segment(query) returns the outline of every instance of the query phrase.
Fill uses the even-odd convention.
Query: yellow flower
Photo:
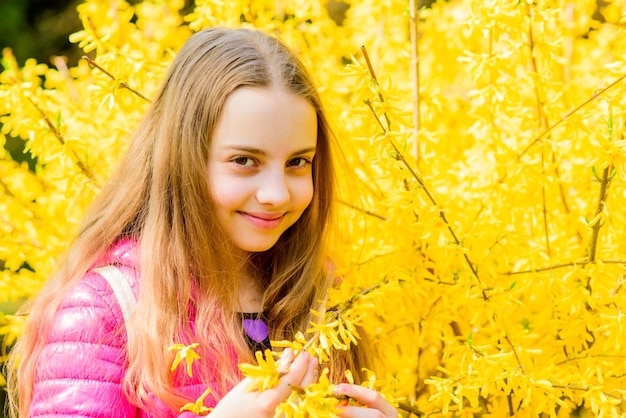
[[[277,364],[274,359],[273,354],[271,350],[265,350],[265,358],[261,351],[256,351],[255,356],[258,364],[257,366],[249,364],[239,364],[238,368],[242,371],[243,375],[252,379],[247,388],[248,391],[261,391],[273,388],[278,385],[281,375],[277,368]]]
[[[180,412],[188,411],[193,413],[197,415],[205,415],[214,409],[207,407],[203,404],[205,398],[211,393],[211,389],[207,388],[201,396],[193,403],[188,403],[184,405],[184,406],[180,408]]]
[[[200,343],[193,343],[193,344],[186,346],[182,344],[175,344],[169,347],[168,351],[172,352],[176,351],[176,355],[171,367],[171,371],[175,370],[183,360],[185,360],[186,366],[186,370],[189,376],[193,378],[193,373],[192,366],[194,361],[201,358],[200,356],[194,349],[198,347]]]
[[[322,373],[318,381],[307,386],[293,391],[288,398],[279,405],[276,410],[275,417],[279,416],[288,418],[323,417],[327,417],[332,418],[336,417],[337,407],[339,400],[334,395],[334,391],[335,385],[330,383],[328,376],[329,369],[325,368]]]

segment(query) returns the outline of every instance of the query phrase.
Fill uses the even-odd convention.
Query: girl
[[[280,365],[286,372],[276,388],[260,392],[248,392],[236,366],[240,362],[253,362],[253,350],[269,346],[269,340],[294,339],[295,333],[306,329],[311,318],[310,309],[320,310],[331,281],[325,271],[325,245],[334,198],[331,134],[317,94],[303,66],[282,43],[258,32],[244,30],[208,29],[193,35],[179,52],[121,164],[92,205],[58,273],[47,283],[30,309],[26,328],[13,357],[13,412],[22,416],[88,416],[92,417],[177,416],[182,404],[195,401],[209,386],[213,390],[204,405],[215,408],[211,417],[273,417],[276,406],[289,395],[291,385],[305,386],[315,381],[318,362],[305,352],[295,357],[289,349],[284,351]],[[398,412],[375,391],[342,383],[337,390],[365,406],[343,408],[343,417],[396,417]],[[199,343],[201,359],[194,363],[192,378],[184,371],[169,371],[174,356],[167,348],[176,343]],[[328,365],[334,381],[340,381],[344,369],[361,370],[366,347],[361,343],[358,350],[334,353]],[[102,268],[114,266],[132,290],[136,307],[128,318]]]

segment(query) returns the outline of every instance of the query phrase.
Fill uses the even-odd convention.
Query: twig
[[[453,286],[457,284],[457,283],[452,282],[448,282],[432,279],[427,277],[423,277],[420,279],[427,281],[432,282],[437,284]]]
[[[567,385],[552,385],[553,388],[578,391],[588,392],[590,390],[594,388],[592,387],[588,387],[586,388]],[[609,392],[603,392],[605,391],[602,392],[605,396],[610,397],[622,401],[626,401],[623,397],[615,395]]]
[[[530,63],[531,71],[538,75],[539,74],[538,69],[534,55],[534,37],[532,25],[532,13],[529,5],[525,4],[526,11],[528,19],[528,34],[530,53]],[[547,209],[546,194],[546,185],[542,184],[542,199],[544,232],[546,245],[546,251],[549,258],[551,258],[551,254],[549,226]],[[534,84],[534,89],[536,101],[536,108],[539,121],[539,129],[545,129],[548,125],[547,118],[543,109],[543,103],[541,99],[539,88],[539,82],[536,78],[533,84]],[[545,159],[544,152],[542,149],[541,158],[542,171],[545,171]]]
[[[593,174],[600,182],[600,188],[597,206],[595,215],[593,219],[591,240],[588,249],[588,253],[587,255],[590,262],[594,262],[597,254],[597,247],[599,236],[599,232],[604,223],[604,219],[602,219],[602,213],[605,208],[608,188],[613,176],[613,167],[612,162],[609,162],[608,166],[604,168],[601,179],[597,176],[595,168],[593,166]],[[612,113],[609,111],[609,115],[607,131],[607,141],[611,144],[613,137],[613,124]],[[591,276],[587,276],[586,288],[590,294],[592,293],[591,282]]]
[[[518,355],[517,351],[513,345],[507,334],[504,337],[512,351],[514,355],[517,362],[519,368],[524,376],[527,376],[525,369]],[[516,413],[513,403],[512,393],[507,394],[507,399],[509,411],[509,415],[512,416]]]
[[[431,194],[420,176],[406,160],[403,154],[391,138],[387,139],[392,146],[396,154],[396,159],[402,162],[412,176],[416,179],[433,206],[438,207],[437,202]],[[384,134],[388,133],[390,129],[390,123],[386,113],[384,114],[388,128],[383,125],[376,113],[371,102],[366,100],[365,103],[373,114]],[[444,212],[441,208],[438,214],[448,229],[457,246],[461,246],[461,243],[451,226],[446,217]],[[372,65],[364,45],[361,48],[372,79],[378,87],[379,84]],[[466,253],[463,251],[463,256],[472,273],[480,285],[484,287],[476,269]],[[488,299],[484,288],[480,288],[484,300]],[[384,98],[379,91],[380,102],[384,102]]]
[[[610,264],[621,264],[626,265],[626,260],[584,260],[584,261],[564,263],[560,264],[528,270],[519,271],[515,271],[500,273],[498,274],[505,275],[514,275],[527,274],[547,271],[554,270],[567,267],[583,266],[589,264],[597,263]]]
[[[546,192],[546,187],[545,183],[542,187],[542,210],[544,231],[544,235],[546,246],[546,252],[549,259],[551,259],[552,255],[550,243],[550,237],[548,215],[547,211]],[[545,170],[545,163],[543,153],[542,154],[542,165]]]
[[[409,26],[411,46],[411,64],[410,68],[412,77],[413,107],[413,137],[414,141],[413,146],[413,151],[416,161],[419,162],[420,156],[418,139],[420,123],[420,101],[419,88],[420,84],[419,69],[418,17],[419,0],[410,0],[409,22]]]
[[[398,404],[398,408],[415,415],[419,417],[424,416],[424,413],[420,411],[417,407],[406,403],[400,402]]]
[[[372,79],[377,86],[379,86],[379,83],[374,71],[365,46],[361,46],[361,50],[362,52]],[[391,124],[388,116],[386,112],[383,115],[386,121],[387,129],[383,128],[383,130],[387,130],[391,130]],[[381,103],[385,103],[384,97],[379,90],[378,96]]]
[[[624,74],[603,88],[593,93],[593,95],[582,103],[570,111],[565,114],[561,119],[549,127],[543,132],[539,135],[524,149],[516,155],[516,161],[518,161],[535,145],[544,137],[549,133],[555,128],[565,121],[574,114],[593,101],[602,95],[607,91],[613,87],[626,78],[626,74]]]
[[[50,130],[54,135],[58,141],[62,146],[65,146],[66,142],[62,134],[54,125],[50,119],[47,115],[31,97],[28,97],[29,102],[34,106]],[[86,177],[87,177],[98,187],[99,187],[98,183],[95,178],[95,177],[91,171],[83,161],[79,157],[71,147],[69,151],[70,151],[74,158],[76,164]]]
[[[396,159],[402,162],[412,176],[416,179],[433,206],[438,206],[438,204],[425,185],[422,179],[406,160],[404,156],[391,138],[387,138],[396,153]],[[446,217],[444,212],[441,208],[438,214],[448,229],[455,242],[458,246],[462,245],[451,226]],[[482,282],[475,268],[466,253],[464,251],[463,256],[472,273],[478,282],[482,287]],[[371,102],[367,101],[365,103],[374,115],[384,133],[387,134],[388,132],[376,114]],[[488,299],[484,287],[481,291],[484,300]]]
[[[530,52],[530,63],[531,69],[535,74],[539,75],[538,67],[534,53],[535,46],[533,29],[532,24],[532,14],[530,5],[526,3],[526,12],[529,20],[528,27],[528,33]],[[561,177],[559,166],[556,162],[556,153],[552,151],[552,161],[562,203],[567,215],[571,212],[567,199],[567,195],[562,182],[560,181]],[[540,123],[540,129],[544,129],[549,125],[547,117],[544,110],[544,103],[541,99],[539,89],[538,78],[536,78],[534,83],[537,106],[537,112]],[[543,213],[544,217],[544,226],[546,237],[546,243],[547,253],[550,258],[551,252],[549,237],[547,214],[545,190],[547,185],[542,186]],[[578,229],[576,233],[579,239],[582,239],[582,235]],[[542,152],[542,165],[545,169],[543,154]]]
[[[15,198],[15,196],[11,190],[9,188],[5,182],[1,179],[0,180],[0,186],[1,186],[3,190],[5,195],[12,198]]]
[[[611,181],[612,176],[611,174],[613,166],[610,163],[603,171],[602,177],[600,185],[600,189],[595,217],[596,221],[592,226],[592,235],[589,247],[589,252],[588,256],[591,263],[596,262],[597,246],[599,236],[599,232],[604,223],[601,219],[596,219],[596,217],[600,217],[604,209],[607,192],[608,187]],[[591,293],[591,277],[587,277],[586,289]]]
[[[508,394],[507,395],[507,401],[509,412],[509,416],[514,416],[515,412],[515,410],[513,404],[512,394],[510,393]]]
[[[485,357],[485,355],[479,351],[473,346],[470,347],[473,352],[480,357]]]
[[[524,376],[526,376],[525,368],[524,367],[515,348],[507,334],[504,337],[512,351],[518,364],[518,365]]]
[[[362,208],[348,202],[341,200],[338,202],[350,208],[361,212],[369,216],[371,216],[383,221],[386,221],[387,219],[386,217],[373,212]]]
[[[626,78],[626,74],[624,74],[603,88],[597,91],[589,98],[568,112],[552,125],[533,139],[529,145],[516,155],[515,160],[509,165],[513,166],[520,162],[521,158],[542,139],[554,129],[564,122],[574,114],[618,84]],[[505,171],[497,181],[495,185],[502,184],[508,175]],[[485,207],[484,201],[474,217],[475,220],[480,216]]]
[[[396,252],[392,250],[393,251],[388,251],[384,253],[381,253],[375,254],[364,260],[359,262],[355,263],[356,266],[362,266],[367,264],[376,259],[383,257],[385,257],[394,253]]]
[[[581,360],[593,358],[607,358],[626,359],[626,355],[616,355],[602,354],[598,354],[596,355],[589,355],[570,357],[555,364],[555,366],[559,366],[567,363],[571,361]]]
[[[123,88],[128,90],[142,99],[149,103],[152,103],[149,99],[142,94],[136,90],[132,88],[125,82],[119,80],[113,75],[96,63],[94,60],[87,56],[81,57],[86,60],[89,64],[91,66],[101,71],[102,72],[114,81],[118,83],[119,87]]]
[[[318,331],[307,341],[300,351],[301,352],[298,352],[294,358],[302,352],[305,351],[313,345],[318,338],[319,340],[319,335],[320,335],[319,331]]]
[[[363,289],[356,294],[352,295],[350,299],[339,304],[331,307],[327,309],[327,312],[334,312],[337,316],[347,311],[357,300],[366,295],[379,288],[384,284],[387,284],[386,280],[371,286]]]

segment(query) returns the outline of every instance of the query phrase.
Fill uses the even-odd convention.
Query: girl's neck
[[[256,313],[264,311],[264,293],[260,287],[258,281],[248,274],[242,274],[239,286],[238,295],[239,311],[241,312]]]

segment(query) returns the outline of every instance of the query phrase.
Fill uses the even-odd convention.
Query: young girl
[[[211,417],[273,417],[276,406],[288,396],[293,385],[305,386],[316,381],[318,361],[305,352],[297,356],[285,349],[280,362],[285,372],[277,387],[261,392],[248,392],[236,364],[253,361],[253,350],[269,347],[269,340],[293,340],[296,332],[308,329],[312,309],[321,310],[331,279],[325,270],[325,246],[334,199],[331,135],[319,98],[303,66],[282,43],[258,32],[244,30],[208,29],[193,35],[179,52],[147,114],[135,134],[127,155],[92,205],[58,273],[48,282],[30,308],[25,331],[13,353],[11,382],[13,413],[22,416],[85,416],[94,417],[177,416],[182,405],[196,400],[209,386],[212,390],[204,405],[215,408]],[[340,384],[337,392],[355,399],[360,406],[343,407],[343,417],[397,417],[397,411],[374,391],[356,385]],[[333,381],[340,382],[345,368],[360,372],[368,346],[361,344],[351,352],[334,352],[328,364]],[[170,371],[174,354],[167,350],[172,345],[198,343],[201,359],[194,362],[192,378],[183,370]],[[132,290],[134,310],[126,313],[104,272],[113,265]]]

